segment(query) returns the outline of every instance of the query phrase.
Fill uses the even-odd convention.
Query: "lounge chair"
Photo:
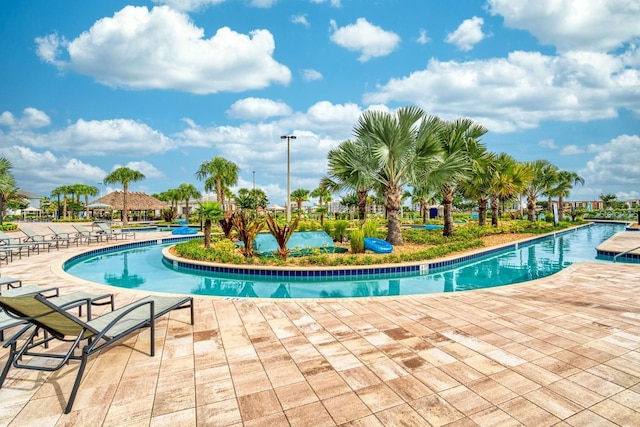
[[[59,247],[57,241],[51,239],[49,240],[46,239],[47,236],[38,234],[29,228],[24,227],[20,226],[20,230],[24,235],[23,242],[28,243],[30,242],[38,244],[47,248],[48,252],[52,246],[55,246],[57,250]]]
[[[22,286],[22,280],[20,279],[15,278],[11,276],[2,276],[4,277],[0,277],[0,295],[2,292],[2,286],[6,284],[8,290],[12,288],[17,288]]]
[[[135,238],[135,232],[129,231],[120,230],[116,230],[112,229],[109,225],[103,222],[97,222],[96,224],[107,236],[111,236],[117,240],[119,238],[123,239],[127,239],[130,234],[134,240]]]
[[[41,242],[30,242],[22,239],[22,237],[15,237],[8,234],[0,230],[0,241],[2,244],[0,247],[6,246],[9,247],[21,249],[26,249],[28,255],[32,252],[40,253],[40,247],[43,246],[49,250],[49,245]]]
[[[64,413],[70,413],[89,357],[134,332],[146,327],[150,327],[150,355],[155,356],[155,319],[175,309],[191,308],[191,324],[194,324],[193,297],[165,297],[149,296],[101,316],[84,321],[38,294],[12,297],[0,296],[0,306],[17,319],[27,321],[36,326],[30,331],[32,325],[28,325],[5,343],[4,348],[9,347],[10,351],[6,364],[0,376],[0,389],[4,383],[10,367],[46,371],[55,371],[63,367],[71,360],[80,360],[77,374]],[[59,345],[49,349],[43,348],[52,340],[63,340],[71,344],[65,353]],[[38,333],[41,329],[49,333],[43,338],[39,338]],[[46,363],[29,364],[30,359]],[[19,347],[18,342],[24,335],[25,339]],[[76,349],[80,350],[80,354],[74,354]],[[86,346],[80,346],[86,341]],[[56,365],[50,361],[57,361]]]
[[[71,233],[62,229],[58,226],[52,225],[48,227],[53,233],[52,240],[56,240],[58,243],[62,242],[66,243],[68,248],[71,243],[75,243],[77,247],[80,241],[80,237],[75,233]]]
[[[102,240],[103,235],[93,233],[89,230],[83,226],[78,224],[73,224],[73,227],[77,230],[78,234],[77,235],[80,239],[88,244],[92,242],[98,242]]]

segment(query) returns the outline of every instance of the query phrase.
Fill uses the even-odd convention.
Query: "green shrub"
[[[334,222],[334,228],[333,237],[334,241],[341,242],[343,241],[346,233],[346,231],[349,225],[349,222],[345,220],[339,220]]]
[[[355,229],[350,232],[349,241],[350,239],[350,245],[352,253],[356,254],[360,253],[364,253],[364,242],[365,234],[364,230],[360,229]]]
[[[366,220],[364,224],[362,226],[363,234],[364,232],[364,237],[369,238],[374,237],[378,237],[379,220],[375,219],[376,218],[371,218]]]

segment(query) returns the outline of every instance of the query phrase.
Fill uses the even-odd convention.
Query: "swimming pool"
[[[127,288],[152,291],[230,297],[292,298],[330,298],[420,294],[444,292],[453,292],[512,284],[544,277],[557,272],[575,262],[586,261],[597,261],[595,248],[602,242],[625,228],[625,224],[595,224],[577,230],[519,245],[517,249],[497,253],[453,266],[431,271],[427,274],[377,275],[339,280],[270,279],[263,276],[236,276],[229,274],[215,275],[176,268],[162,260],[161,250],[167,245],[151,245],[90,255],[65,264],[65,272],[89,281]]]

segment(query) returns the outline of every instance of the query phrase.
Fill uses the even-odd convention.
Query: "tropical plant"
[[[128,203],[128,199],[129,183],[136,182],[145,179],[145,175],[138,171],[125,167],[119,167],[106,176],[104,179],[104,184],[114,184],[121,183],[123,187],[123,198],[122,221],[123,227],[128,226],[128,214],[129,210]]]
[[[531,170],[522,163],[518,162],[512,157],[504,152],[495,157],[492,179],[490,183],[489,192],[491,196],[492,226],[498,227],[499,209],[500,203],[513,198],[522,192],[532,178]]]
[[[603,208],[605,209],[608,207],[610,207],[614,206],[617,200],[617,196],[614,194],[608,193],[606,194],[600,194],[600,196],[599,197],[603,204]]]
[[[323,185],[323,181],[321,180],[320,186],[312,191],[309,196],[318,198],[318,203],[319,207],[315,210],[320,216],[320,223],[322,227],[324,220],[324,216],[328,211],[326,204],[332,200],[332,195],[330,190]]]
[[[51,197],[57,198],[58,204],[58,218],[63,219],[67,217],[67,197],[70,192],[70,186],[60,186],[53,189],[51,193]],[[63,200],[61,205],[60,198],[62,196]],[[62,211],[59,209],[62,208]]]
[[[268,204],[268,199],[265,192],[261,189],[254,189],[240,188],[235,198],[236,204],[240,209],[247,210],[255,210],[259,207],[265,208]]]
[[[547,188],[548,176],[554,173],[555,166],[545,160],[536,160],[536,161],[525,162],[525,167],[529,169],[528,173],[530,174],[531,178],[525,188],[524,192],[527,199],[527,213],[529,221],[535,222],[537,217],[536,207],[537,205],[537,197]]]
[[[190,213],[189,204],[190,199],[198,199],[202,197],[201,193],[197,189],[194,184],[187,183],[183,183],[178,187],[177,192],[181,200],[185,201],[185,205],[186,212],[185,216],[188,222]]]
[[[237,185],[239,169],[236,164],[219,156],[217,156],[211,160],[202,162],[196,174],[197,179],[205,181],[205,191],[216,191],[217,200],[220,206],[224,206],[225,197],[224,188],[230,186]]]
[[[365,253],[364,243],[365,233],[363,229],[359,228],[360,229],[355,229],[351,230],[349,237],[351,250],[353,254],[361,253]]]
[[[220,205],[216,202],[202,202],[197,209],[196,213],[200,220],[204,222],[204,244],[205,248],[209,248],[211,245],[211,230],[213,221],[218,221],[222,218],[223,214],[223,210]]]
[[[401,207],[403,187],[419,181],[418,171],[427,171],[432,169],[435,157],[441,150],[438,137],[442,126],[441,120],[434,116],[428,116],[418,107],[402,107],[394,113],[372,110],[365,111],[360,117],[354,131],[357,138],[365,147],[366,159],[370,159],[374,166],[368,164],[365,170],[374,183],[373,188],[378,187],[385,196],[385,206],[388,222],[387,240],[394,245],[402,245],[403,241],[399,218],[399,211]]]
[[[300,188],[293,191],[290,196],[292,201],[294,201],[297,205],[298,216],[301,216],[300,215],[302,211],[302,203],[308,201],[309,199],[310,191],[305,189]]]
[[[235,215],[232,211],[227,211],[223,218],[219,220],[219,223],[223,231],[224,235],[226,239],[230,239],[231,237],[231,232],[233,228],[233,218]]]
[[[558,197],[558,221],[563,221],[563,198],[569,196],[570,192],[574,185],[579,184],[584,185],[585,181],[582,177],[575,172],[563,170],[557,172],[557,178],[555,187],[552,189],[551,194]]]
[[[294,219],[291,224],[280,225],[273,219],[268,212],[265,216],[267,226],[270,232],[276,240],[279,248],[276,254],[285,262],[291,251],[286,246],[290,238],[297,228],[299,220],[299,217]]]
[[[242,252],[245,257],[252,257],[255,253],[253,247],[253,243],[255,238],[264,226],[264,222],[260,218],[254,217],[243,211],[239,211],[233,218],[233,222],[234,228],[240,241],[243,243]]]
[[[1,156],[0,161],[0,225],[2,225],[4,220],[6,205],[7,201],[16,196],[17,189],[15,180],[11,172],[12,166],[11,162],[7,159]]]

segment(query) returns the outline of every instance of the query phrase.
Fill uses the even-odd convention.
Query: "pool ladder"
[[[625,255],[636,250],[640,249],[640,246],[634,248],[621,253],[616,254],[613,258],[613,262],[615,263],[617,258],[621,256]]]

